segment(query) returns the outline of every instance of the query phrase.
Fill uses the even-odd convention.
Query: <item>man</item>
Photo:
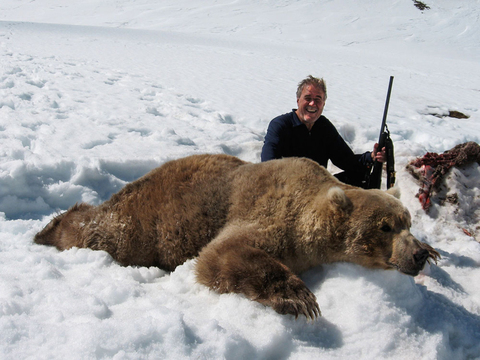
[[[307,157],[326,167],[329,160],[345,172],[334,175],[341,181],[357,186],[364,186],[362,182],[375,160],[382,162],[386,160],[385,148],[378,152],[378,144],[374,145],[373,151],[356,156],[345,142],[331,122],[322,114],[327,96],[326,86],[324,80],[316,78],[310,75],[298,84],[297,93],[297,102],[298,108],[289,113],[274,118],[269,125],[262,150],[261,162],[286,157]]]

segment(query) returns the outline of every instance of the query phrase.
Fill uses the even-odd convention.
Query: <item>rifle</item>
[[[380,133],[378,144],[379,144],[378,149],[382,150],[385,146],[387,158],[387,189],[394,186],[395,181],[394,152],[393,142],[390,137],[390,133],[387,126],[386,121],[394,76],[390,76],[389,84],[383,117]],[[367,188],[371,189],[375,188],[380,189],[382,176],[383,163],[375,161],[373,167],[372,171],[368,178],[368,184]]]

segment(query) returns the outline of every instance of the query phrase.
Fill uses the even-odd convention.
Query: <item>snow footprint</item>
[[[194,141],[187,137],[182,137],[177,134],[174,129],[170,128],[162,130],[161,134],[162,138],[168,139],[173,141],[177,144],[179,145],[190,146],[194,146],[196,145]]]
[[[164,117],[165,115],[159,112],[157,108],[155,107],[147,107],[146,109],[146,113],[156,116],[159,116]]]
[[[110,144],[114,141],[115,137],[115,136],[111,134],[107,139],[101,139],[93,140],[84,144],[81,145],[81,148],[87,150],[93,149],[94,148],[98,146],[101,146]]]
[[[45,80],[27,80],[26,83],[30,85],[34,86],[41,89],[42,88],[44,87],[47,81]]]
[[[0,78],[0,89],[10,89],[14,87],[15,86],[15,82],[13,80],[5,78],[4,76],[1,80]]]

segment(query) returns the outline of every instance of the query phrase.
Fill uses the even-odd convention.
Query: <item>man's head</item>
[[[320,117],[323,111],[326,99],[326,85],[323,79],[319,79],[310,75],[298,84],[297,93],[297,102],[298,108],[296,113],[301,122],[305,124],[310,129],[313,125]]]
[[[328,99],[327,98],[327,93],[326,84],[323,78],[318,78],[314,77],[310,74],[308,77],[299,82],[296,93],[297,99],[299,99],[304,88],[308,85],[312,85],[322,90],[324,94],[324,100]]]

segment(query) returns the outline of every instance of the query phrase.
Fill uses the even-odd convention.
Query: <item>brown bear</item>
[[[365,190],[341,183],[324,168],[312,161],[304,158],[290,158],[253,164],[228,155],[195,155],[167,163],[126,186],[109,200],[97,207],[86,204],[76,205],[52,220],[34,239],[36,243],[56,246],[60,249],[83,247],[106,251],[122,265],[154,266],[171,271],[188,259],[196,257],[195,272],[199,282],[220,293],[243,293],[249,298],[271,307],[281,314],[303,315],[312,319],[320,315],[316,298],[297,275],[320,264],[343,261],[359,264],[369,268],[396,269],[403,273],[416,276],[430,257],[436,261],[440,254],[430,246],[417,240],[410,232],[410,215],[397,198],[386,192],[378,190]]]

